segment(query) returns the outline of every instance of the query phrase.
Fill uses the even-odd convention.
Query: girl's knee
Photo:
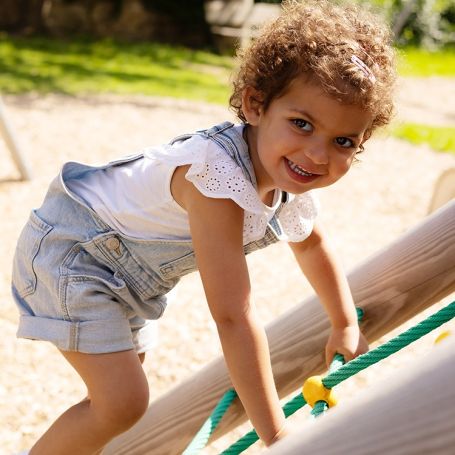
[[[113,396],[105,396],[100,399],[93,398],[91,401],[92,410],[96,413],[102,424],[109,426],[119,432],[125,431],[137,422],[144,414],[148,408],[149,396],[149,391],[147,385],[132,384],[131,386],[120,388]]]
[[[89,399],[88,408],[94,421],[100,430],[111,435],[117,434],[126,430],[136,422],[145,412],[148,406],[149,392],[147,380],[136,353],[131,350],[97,355],[69,352],[62,352],[65,357],[78,372],[87,386]]]

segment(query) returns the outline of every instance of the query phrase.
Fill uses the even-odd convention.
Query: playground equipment
[[[364,391],[346,405],[308,425],[299,427],[298,434],[293,434],[267,451],[267,455],[300,455],[304,453],[320,453],[326,455],[348,454],[353,455],[384,454],[392,455],[401,454],[452,454],[455,443],[455,433],[452,428],[455,418],[455,390],[453,386],[455,375],[455,337],[451,336],[433,349],[431,355],[413,362],[400,371],[400,375],[380,381],[376,385],[373,394]]]
[[[31,177],[31,173],[29,168],[23,157],[22,152],[18,144],[17,138],[16,138],[12,128],[8,121],[5,111],[4,105],[2,100],[0,96],[0,134],[3,138],[6,144],[10,151],[15,164],[19,171],[21,180],[29,180]]]
[[[431,213],[433,212],[455,198],[455,168],[449,168],[442,173],[437,180],[435,184],[433,194],[429,206],[428,212]]]
[[[363,330],[370,342],[376,340],[451,293],[455,291],[455,202],[450,202],[384,249],[368,259],[351,272],[348,277],[356,304],[365,311]],[[185,382],[151,404],[147,413],[132,429],[112,441],[103,452],[104,455],[181,454],[210,414],[220,398],[231,386],[223,359],[219,358]],[[330,327],[317,298],[313,297],[290,310],[267,328],[276,385],[281,398],[300,388],[305,379],[324,370],[324,348]],[[246,419],[241,403],[235,400],[211,439],[217,438]]]
[[[311,416],[316,417],[325,414],[328,409],[336,405],[337,399],[333,389],[334,387],[357,373],[397,352],[455,317],[455,301],[389,341],[345,364],[343,356],[339,354],[335,355],[329,369],[329,373],[325,377],[319,376],[313,376],[305,380],[301,394],[296,395],[283,406],[284,413],[287,418],[308,403],[312,407]],[[227,394],[234,392],[232,388],[222,399],[185,451],[182,455],[199,455],[223,415],[218,408],[227,409],[228,405]],[[221,453],[225,455],[237,455],[247,449],[259,439],[256,431],[252,430]]]

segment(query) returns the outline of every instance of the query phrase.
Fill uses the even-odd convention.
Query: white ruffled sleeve
[[[290,242],[297,242],[305,240],[312,232],[315,220],[318,214],[320,207],[319,201],[313,191],[309,191],[305,193],[297,195],[291,195],[292,199],[284,205],[278,216],[279,221],[283,231],[283,240]]]
[[[258,214],[262,214],[263,210],[263,206],[253,185],[244,175],[241,168],[223,151],[217,147],[210,147],[209,152],[204,159],[193,163],[186,175],[186,179],[194,184],[201,193],[208,197],[231,199],[246,211]]]
[[[262,238],[265,233],[268,221],[273,217],[274,210],[264,205],[260,199],[254,186],[245,176],[239,165],[216,144],[199,136],[194,136],[184,141],[170,145],[164,145],[160,147],[146,150],[145,153],[149,158],[164,161],[175,166],[191,165],[185,176],[204,196],[213,198],[230,199],[237,203],[245,212],[243,234],[244,244]]]

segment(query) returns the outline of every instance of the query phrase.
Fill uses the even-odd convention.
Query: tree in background
[[[46,35],[70,38],[76,36],[99,37],[109,37],[130,41],[148,41],[153,40],[183,44],[196,47],[205,46],[211,44],[211,36],[205,19],[204,0],[44,0],[0,0],[0,30],[19,35]]]
[[[423,46],[427,48],[433,48],[448,45],[455,45],[455,0],[332,0],[339,3],[356,1],[358,3],[372,4],[385,14],[393,29],[396,43],[399,45]],[[281,3],[281,0],[256,0],[254,2]]]
[[[156,39],[167,42],[178,42],[191,46],[205,46],[211,43],[210,32],[205,19],[204,6],[205,0],[0,0],[0,30],[23,35],[46,34],[71,37],[77,32],[93,37],[108,36],[123,39],[145,40]],[[372,4],[385,14],[392,26],[397,44],[434,48],[447,45],[455,45],[455,0],[332,0],[336,2],[352,2]],[[256,3],[281,3],[281,0],[255,0]],[[148,20],[146,15],[155,16],[154,20]],[[156,28],[156,34],[152,33],[151,28]]]
[[[387,0],[383,1],[375,1],[376,5],[384,7],[391,22],[395,36],[395,41],[400,45],[404,45],[423,46],[427,48],[433,48],[442,46],[455,44],[455,3],[451,0]]]
[[[155,11],[159,13],[164,14],[173,19],[181,32],[183,36],[191,36],[196,30],[199,37],[199,43],[211,44],[211,39],[209,27],[205,19],[204,0],[141,0],[145,8],[151,11]]]
[[[0,29],[9,32],[18,33],[26,35],[35,34],[43,32],[43,19],[42,15],[43,5],[45,0],[0,0]]]

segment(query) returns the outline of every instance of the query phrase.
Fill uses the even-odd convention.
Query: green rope
[[[328,404],[324,401],[321,400],[316,402],[311,412],[311,416],[315,418],[320,416],[324,414],[329,409]]]
[[[400,350],[455,317],[455,301],[454,301],[426,319],[382,345],[362,355],[343,365],[335,371],[327,375],[322,381],[325,387],[332,388],[346,379],[359,372]]]
[[[234,389],[229,389],[223,396],[208,419],[207,419],[191,442],[182,454],[183,455],[197,455],[206,445],[209,438],[217,426],[219,422],[237,395]]]
[[[327,402],[322,400],[316,402],[311,412],[311,416],[314,418],[318,417],[324,414],[328,411],[329,407]],[[329,374],[336,371],[340,368],[345,364],[345,360],[343,355],[336,353],[329,367]],[[363,313],[359,318],[363,317]]]
[[[326,388],[331,388],[360,371],[398,351],[451,319],[455,316],[455,301],[433,315],[381,346],[364,354],[345,364],[342,356],[337,354],[331,364],[327,375],[322,381]],[[227,391],[182,455],[194,455],[200,452],[205,446],[209,438],[232,402],[238,396],[233,388]],[[222,453],[228,455],[236,455],[242,452],[256,442],[259,438],[256,432],[252,430],[241,438]],[[293,414],[307,403],[300,393],[282,407],[286,418]],[[321,400],[315,404],[312,414],[315,418],[327,411],[327,404]],[[363,313],[362,309],[357,309],[358,317],[362,320]]]
[[[235,455],[245,450],[257,441],[260,440],[255,430],[253,429],[224,451],[223,450],[222,455]],[[283,411],[286,418],[290,416],[307,404],[307,403],[302,394],[300,393],[286,403],[283,407]],[[344,358],[341,354],[336,354],[329,368],[329,371],[334,371],[341,367],[344,363]],[[317,401],[316,405],[318,405],[317,410],[321,413],[326,411],[325,407],[320,409]],[[363,311],[359,317],[360,319],[363,315]]]
[[[415,326],[409,329],[393,339],[375,349],[368,352],[339,367],[331,368],[329,373],[322,381],[325,387],[332,388],[349,377],[396,352],[455,317],[455,301],[448,305]],[[255,431],[256,430],[252,430],[241,438],[222,453],[222,455],[236,455],[244,451],[259,439]],[[306,402],[300,393],[287,403],[283,408],[286,418],[291,415],[306,404]],[[340,362],[336,358],[335,362]]]

